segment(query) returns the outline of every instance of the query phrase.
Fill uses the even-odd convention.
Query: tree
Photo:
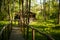
[[[59,25],[60,23],[60,0],[59,1],[59,8],[58,19]]]

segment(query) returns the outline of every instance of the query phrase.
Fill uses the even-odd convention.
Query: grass
[[[56,24],[58,25],[53,24],[55,23],[47,22],[42,21],[44,22],[41,22],[37,21],[39,22],[35,21],[33,22],[32,23],[31,21],[30,26],[32,26],[38,29],[42,32],[44,32],[50,35],[56,40],[60,40],[60,25]],[[47,38],[46,37],[42,35],[37,32],[35,34],[35,39],[38,40],[47,40]],[[0,21],[0,31],[4,25],[9,23],[9,21]],[[32,40],[32,31],[33,30],[29,29],[29,40]],[[14,25],[12,26],[17,25],[18,25],[18,22],[17,21],[12,23]]]
[[[0,21],[0,32],[1,30],[4,26],[5,25],[9,23],[9,21]]]
[[[36,28],[38,29],[42,32],[46,32],[45,33],[50,35],[56,40],[60,40],[60,29],[56,29],[50,28],[43,28],[45,29],[41,28]],[[35,39],[38,40],[47,40],[47,38],[43,35],[42,35],[37,32],[35,32]],[[29,31],[30,29],[29,34],[29,40],[32,40],[32,30],[30,28]],[[35,26],[34,25],[34,27],[35,27]]]
[[[46,40],[48,39],[44,36],[35,31],[35,40]],[[32,29],[30,27],[29,32],[29,40],[32,40]]]
[[[0,30],[5,26],[3,25],[9,24],[9,21],[0,21]],[[17,21],[13,21],[12,24],[14,26],[18,25],[18,22]]]
[[[45,33],[50,35],[56,40],[60,40],[60,25],[55,24],[51,22],[45,22],[47,21],[41,22],[37,21],[39,22],[35,21],[33,22],[32,23],[31,21],[30,26],[32,26],[40,30],[40,31],[45,32]],[[36,32],[36,40],[47,40],[46,37],[45,37],[40,34]],[[39,35],[40,35],[40,36],[39,37]]]

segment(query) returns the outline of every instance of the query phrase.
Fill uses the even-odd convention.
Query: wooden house
[[[36,14],[32,12],[28,12],[30,13],[29,16],[29,21],[33,21],[37,18],[36,17],[35,18]],[[18,11],[15,15],[15,18],[13,19],[20,19],[20,18],[21,14],[20,16],[21,11],[20,14]],[[27,17],[27,13],[26,15],[25,13],[23,18],[26,18]]]

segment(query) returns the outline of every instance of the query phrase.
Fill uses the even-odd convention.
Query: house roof
[[[34,16],[32,15],[36,15],[36,14],[32,12],[28,12],[30,13],[30,15]],[[16,15],[20,16],[20,14],[18,14],[23,12],[18,12],[14,15]],[[27,15],[26,13],[25,15]]]

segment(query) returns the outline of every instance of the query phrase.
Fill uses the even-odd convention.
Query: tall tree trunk
[[[9,3],[10,5],[9,1],[11,0],[8,0],[8,10],[9,20],[10,22],[10,6]]]
[[[28,0],[26,0],[26,24],[28,24]]]
[[[60,0],[59,1],[59,5],[58,9],[59,7],[58,15],[57,19],[58,19],[56,23],[59,24],[60,24]]]
[[[0,12],[1,12],[2,0],[0,0]]]
[[[48,14],[51,14],[50,13],[50,8],[51,4],[50,6],[50,0],[49,1],[48,10]],[[50,15],[48,15],[47,19],[48,18],[49,21],[50,19]]]
[[[30,20],[29,21],[30,16],[29,18],[30,13],[29,12],[30,12],[31,4],[31,0],[29,0],[29,5],[28,14],[28,25]]]
[[[30,24],[28,22],[28,6],[29,8],[28,4],[28,0],[26,0],[26,16],[27,14],[26,19],[26,25]],[[30,39],[29,38],[29,26],[27,26],[27,36],[26,40]]]
[[[13,0],[13,13],[14,11],[15,13],[15,0]],[[12,20],[14,20],[14,12],[12,16]]]
[[[19,21],[19,25],[22,25],[23,23],[23,15],[22,17],[23,13],[23,0],[21,1],[22,3],[21,2],[22,6],[22,11],[20,8],[20,0],[19,1],[19,13],[20,17]]]
[[[22,25],[24,25],[24,0],[22,0],[22,15],[21,13],[22,17]]]
[[[42,16],[44,16],[44,20],[46,20],[46,8],[45,4],[46,0],[43,0],[43,7],[44,7],[43,11],[44,15]]]
[[[59,1],[59,8],[58,19],[60,25],[60,0]]]

